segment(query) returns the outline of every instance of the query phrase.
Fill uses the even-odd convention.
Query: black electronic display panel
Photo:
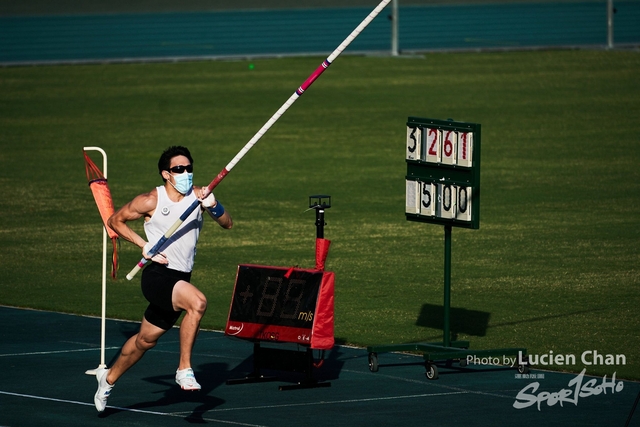
[[[333,273],[316,270],[308,270],[279,267],[248,265],[239,265],[225,333],[230,336],[257,340],[311,344],[314,332],[322,325],[326,325],[326,318],[317,322],[319,316],[331,316],[331,336],[333,332]],[[323,285],[329,291],[322,293]]]

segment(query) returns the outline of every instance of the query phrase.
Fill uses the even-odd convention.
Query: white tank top
[[[166,255],[168,262],[168,268],[188,273],[192,271],[196,252],[196,246],[203,223],[202,211],[198,206],[159,250]],[[148,242],[154,244],[158,242],[170,228],[196,199],[193,189],[179,202],[174,202],[169,199],[164,186],[158,186],[157,191],[158,197],[156,209],[150,220],[143,223]]]

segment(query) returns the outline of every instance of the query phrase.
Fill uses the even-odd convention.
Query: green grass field
[[[347,344],[365,345],[442,340],[442,330],[420,322],[422,307],[443,305],[443,227],[409,222],[404,218],[405,126],[408,115],[482,123],[481,221],[479,230],[453,229],[452,308],[487,312],[490,317],[487,327],[475,335],[457,334],[474,348],[526,347],[531,354],[581,354],[586,351],[626,355],[626,366],[588,366],[588,373],[640,380],[640,167],[640,55],[632,51],[546,51],[538,52],[430,54],[417,58],[341,57],[271,129],[216,189],[216,195],[236,220],[230,232],[208,223],[202,234],[193,281],[210,298],[204,328],[223,329],[238,263],[314,267],[314,211],[305,212],[310,194],[331,194],[333,205],[326,214],[325,236],[333,242],[326,267],[336,273],[336,339]],[[195,183],[205,185],[215,176],[321,62],[322,58],[293,58],[243,62],[213,62],[0,68],[0,304],[99,316],[102,234],[100,219],[84,174],[82,146],[99,146],[107,151],[109,183],[116,207],[161,183],[155,164],[162,150],[172,144],[188,145],[195,157]],[[146,304],[139,289],[139,278],[130,282],[123,277],[141,257],[138,249],[123,241],[119,279],[108,284],[108,317],[139,320]],[[582,364],[553,369],[581,371]],[[451,319],[455,326],[466,319]]]

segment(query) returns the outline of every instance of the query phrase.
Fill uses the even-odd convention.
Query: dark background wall
[[[0,2],[0,16],[19,15],[115,13],[162,12],[228,10],[298,9],[313,8],[364,7],[375,7],[379,2],[375,0],[218,0],[81,0],[5,0]],[[554,0],[399,0],[399,4],[403,6],[414,5],[442,5],[465,4],[500,3],[550,3]],[[581,1],[579,0],[564,0],[563,3]]]
[[[250,0],[217,1],[205,0],[84,0],[24,0],[20,1],[0,1],[0,65],[12,65],[60,62],[153,61],[217,58],[329,54],[365,17],[378,4],[378,0],[311,0],[307,1],[277,0],[266,1]],[[489,4],[479,0],[439,0],[399,0],[399,53],[450,50],[572,48],[603,48],[607,46],[607,0],[557,1],[492,0]],[[348,48],[347,54],[391,53],[391,7],[387,7]],[[615,47],[636,47],[640,45],[640,0],[615,0]]]

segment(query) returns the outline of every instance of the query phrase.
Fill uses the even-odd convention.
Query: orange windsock
[[[92,192],[100,214],[102,218],[103,224],[113,244],[112,267],[112,271],[111,275],[115,280],[118,264],[117,252],[118,242],[118,234],[107,225],[107,221],[111,215],[115,212],[110,190],[108,186],[107,181],[102,172],[89,157],[85,150],[84,154],[86,175],[89,182],[89,186]]]

